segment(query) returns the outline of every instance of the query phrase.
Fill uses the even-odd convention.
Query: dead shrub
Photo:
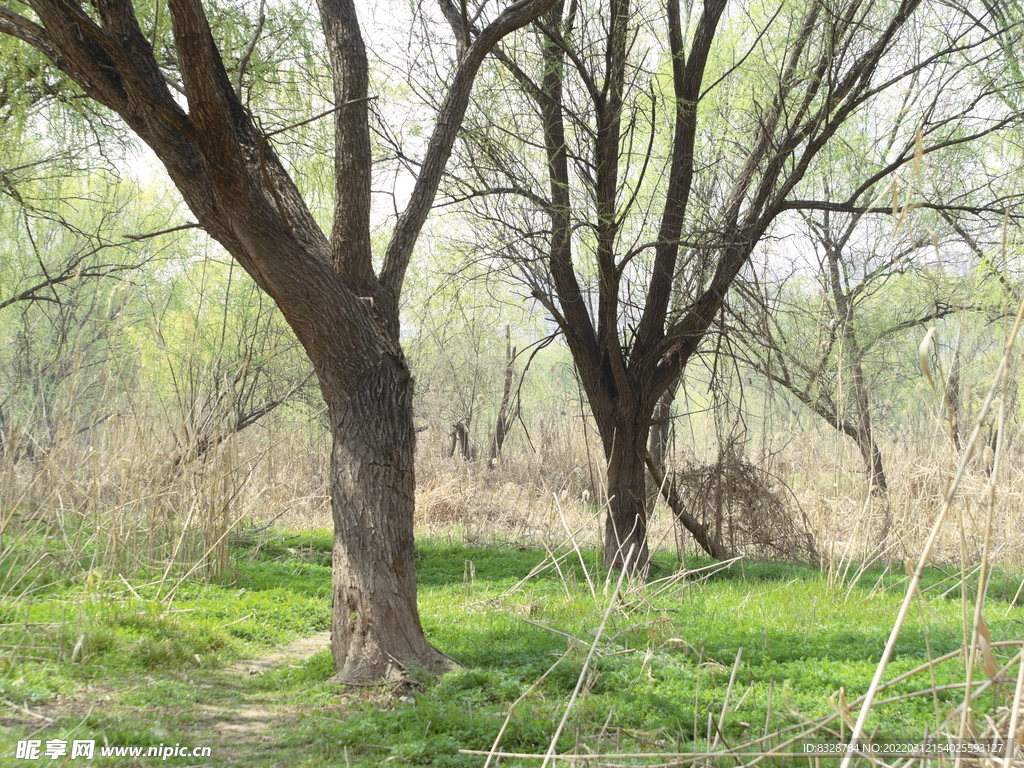
[[[716,462],[708,464],[692,464],[683,469],[671,472],[669,480],[684,509],[701,524],[713,540],[723,545],[733,556],[817,563],[819,556],[806,517],[801,510],[795,513],[788,508],[779,491],[780,481],[767,471],[753,464],[745,458],[742,447],[733,440],[721,446]]]

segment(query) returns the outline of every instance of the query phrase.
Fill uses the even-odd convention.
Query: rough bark
[[[632,551],[631,562],[637,570],[645,571],[649,562],[647,537],[648,521],[648,506],[645,491],[646,474],[645,461],[646,420],[635,414],[622,414],[609,452],[607,476],[608,508],[605,524],[604,565],[618,569],[624,567],[627,555]]]
[[[85,94],[113,110],[154,150],[201,226],[225,248],[277,304],[309,356],[328,407],[333,442],[331,487],[335,531],[332,647],[339,681],[366,683],[395,677],[411,664],[439,668],[451,662],[424,639],[416,607],[412,522],[414,503],[412,382],[398,339],[398,301],[404,274],[465,112],[473,80],[486,54],[503,36],[537,18],[554,0],[527,0],[511,5],[463,52],[446,95],[408,207],[396,226],[380,278],[374,277],[369,246],[369,177],[371,162],[366,105],[366,56],[353,0],[322,0],[319,6],[335,80],[336,200],[333,242],[323,234],[271,145],[244,107],[225,69],[200,0],[168,0],[185,108],[171,92],[130,0],[97,0],[95,18],[71,1],[29,0],[39,24],[0,6],[0,30],[38,49],[80,86]]]
[[[417,610],[413,541],[414,481],[414,429],[412,419],[413,382],[401,353],[384,355],[371,387],[362,387],[356,392],[335,391],[327,398],[334,439],[331,461],[332,508],[335,531],[334,562],[334,596],[331,646],[337,669],[337,680],[344,682],[374,678],[395,679],[412,666],[435,668],[446,665],[447,659],[424,640]],[[368,670],[366,659],[379,660]]]

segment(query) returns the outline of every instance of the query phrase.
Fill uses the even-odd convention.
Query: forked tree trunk
[[[605,421],[602,433],[608,465],[607,488],[609,510],[605,522],[604,565],[621,570],[632,545],[631,569],[645,572],[649,564],[649,550],[647,538],[651,501],[645,494],[648,471],[658,491],[662,493],[679,523],[692,535],[699,546],[712,557],[723,560],[732,556],[726,547],[704,523],[691,516],[685,509],[673,485],[666,482],[664,467],[655,460],[648,450],[648,442],[651,438],[651,417],[641,407],[632,417],[620,418],[617,428],[610,426],[610,419]],[[603,421],[598,418],[599,432]]]
[[[336,681],[350,683],[392,680],[402,676],[411,665],[437,670],[451,666],[451,661],[427,642],[422,631],[417,607],[413,541],[414,483],[414,429],[412,417],[412,379],[400,353],[381,364],[375,379],[353,389],[350,381],[323,383],[330,409],[333,444],[331,468],[332,506],[335,533],[333,570],[334,596],[331,645],[337,669]]]

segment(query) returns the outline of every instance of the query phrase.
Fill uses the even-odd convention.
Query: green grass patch
[[[45,734],[84,733],[112,744],[207,743],[215,750],[209,765],[229,764],[238,747],[199,741],[214,732],[196,725],[198,712],[256,702],[283,715],[273,726],[274,746],[262,746],[267,762],[298,766],[387,765],[478,766],[482,761],[457,750],[489,748],[517,698],[500,744],[505,751],[544,753],[574,689],[615,585],[594,552],[568,553],[554,566],[546,552],[510,547],[472,547],[420,541],[417,552],[421,615],[428,637],[462,667],[436,680],[413,671],[414,684],[397,691],[348,689],[326,682],[334,670],[328,652],[251,677],[224,672],[224,663],[329,627],[331,534],[280,534],[235,548],[232,578],[224,583],[183,582],[168,600],[168,586],[91,578],[57,581],[4,607],[0,641],[9,652],[0,663],[0,697],[12,706],[57,714]],[[613,610],[558,748],[613,752],[699,751],[708,748],[708,717],[713,716],[724,742],[739,745],[764,733],[832,714],[828,699],[842,688],[849,701],[866,691],[907,585],[902,570],[880,568],[838,577],[812,568],[740,562],[729,569],[672,577],[679,564],[659,553],[659,569],[650,583],[629,582]],[[937,728],[962,699],[963,662],[954,659],[882,693],[882,698],[907,697],[874,710],[868,726],[878,739],[911,740]],[[960,589],[949,573],[937,569],[928,573],[924,602],[912,611],[889,666],[888,679],[962,646],[964,628]],[[994,640],[1020,639],[1024,610],[1010,604],[1020,581],[999,572],[985,615]],[[1005,689],[984,694],[974,707],[979,721],[1005,703]],[[93,701],[93,706],[62,714],[55,701]],[[11,744],[25,729],[4,732],[5,745]],[[706,560],[683,563],[690,570],[707,568]],[[740,648],[731,694],[726,692]]]

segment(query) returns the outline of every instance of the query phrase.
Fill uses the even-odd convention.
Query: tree
[[[409,203],[397,220],[378,272],[371,244],[371,153],[367,55],[353,0],[320,0],[318,13],[333,77],[335,189],[332,236],[323,233],[264,130],[247,108],[228,71],[202,0],[168,0],[166,8],[134,6],[130,0],[98,0],[90,9],[70,0],[30,0],[24,13],[0,5],[0,30],[39,50],[89,97],[116,113],[155,153],[201,226],[227,250],[277,304],[310,359],[327,406],[332,433],[331,488],[335,531],[332,645],[339,682],[367,681],[397,676],[405,666],[445,667],[450,661],[424,639],[416,604],[412,522],[414,501],[412,379],[399,342],[399,298],[410,256],[433,200],[465,110],[474,78],[485,56],[500,39],[532,21],[549,7],[552,0],[520,0],[497,14],[459,58],[444,97]],[[159,40],[160,57],[139,18],[148,13],[154,35],[169,22],[171,37]]]
[[[134,275],[149,263],[162,261],[174,244],[172,234],[167,232],[167,212],[155,210],[137,187],[95,167],[89,175],[58,174],[52,166],[52,158],[29,160],[24,155],[35,155],[23,143],[4,152],[4,157],[21,161],[4,172],[4,194],[0,194],[0,457],[14,434],[19,434],[14,459],[48,451],[63,439],[82,436],[115,414],[108,392],[109,378],[101,373],[107,361],[124,353],[113,337],[131,312],[130,289]]]
[[[873,424],[876,385],[891,380],[891,359],[883,362],[892,340],[903,341],[906,333],[939,321],[958,312],[983,309],[971,295],[970,252],[988,264],[978,240],[986,241],[1019,216],[1019,184],[1007,170],[984,161],[1006,141],[1006,118],[945,132],[971,114],[973,106],[949,104],[938,89],[916,89],[902,96],[902,108],[890,119],[894,129],[875,139],[866,123],[859,136],[851,129],[844,146],[831,153],[832,160],[804,185],[818,185],[821,200],[830,200],[859,170],[876,183],[855,186],[845,205],[833,204],[803,211],[790,233],[789,249],[804,256],[782,263],[766,261],[755,279],[740,279],[726,323],[731,346],[749,367],[786,390],[819,417],[854,441],[863,459],[872,490],[883,494],[888,489],[883,459]],[[885,168],[863,148],[873,141],[882,145],[877,158],[913,156],[908,165],[881,185]],[[936,167],[925,151],[925,141],[944,148],[943,161],[958,168],[956,175]],[[956,364],[950,379],[949,405],[955,405]],[[810,290],[804,278],[811,278],[817,286]],[[881,199],[893,204],[877,207]]]
[[[152,280],[143,288],[149,316],[145,325],[156,341],[152,360],[143,355],[146,376],[138,385],[160,402],[160,409],[167,415],[175,445],[170,457],[171,470],[180,470],[193,461],[205,461],[221,443],[257,424],[288,402],[317,400],[311,386],[313,375],[293,335],[272,303],[232,260],[224,261],[204,255],[210,244],[197,238],[179,238],[178,262],[164,280]]]
[[[697,8],[670,0],[656,7],[615,0],[606,5],[575,0],[558,3],[542,18],[531,55],[496,49],[500,70],[491,74],[468,123],[462,170],[449,192],[475,216],[489,248],[502,257],[563,332],[600,433],[608,466],[604,561],[621,568],[631,550],[637,568],[647,564],[646,444],[654,410],[713,327],[733,282],[768,235],[784,233],[787,222],[799,211],[831,209],[856,213],[861,192],[881,186],[920,152],[925,156],[970,140],[973,133],[1010,122],[984,78],[974,78],[975,68],[993,49],[991,33],[944,3],[908,0],[875,3],[825,0],[730,7],[726,0],[706,0]],[[802,182],[809,173],[835,159],[829,148],[846,142],[845,125],[872,107],[873,136],[892,129],[898,139],[887,158],[870,144],[863,148],[873,161],[855,168],[832,198],[816,200]],[[907,90],[938,94],[913,127],[885,121]],[[472,21],[448,3],[448,16],[456,33],[473,40]],[[499,98],[514,109],[497,110]],[[887,208],[898,215],[907,203]]]
[[[817,263],[812,276],[798,273],[783,276],[773,289],[767,281],[739,281],[724,324],[731,353],[760,375],[778,385],[858,447],[872,491],[884,494],[888,489],[882,450],[876,433],[874,400],[880,397],[877,387],[892,384],[893,342],[904,343],[907,332],[928,326],[956,313],[982,309],[970,303],[968,279],[949,277],[941,280],[932,257],[939,251],[938,241],[910,241],[874,226],[866,237],[861,217],[824,213],[806,218],[810,246]],[[943,263],[956,264],[952,253],[947,253]],[[942,243],[942,250],[953,250],[955,243]]]

